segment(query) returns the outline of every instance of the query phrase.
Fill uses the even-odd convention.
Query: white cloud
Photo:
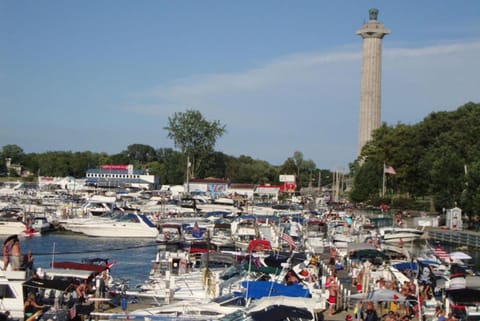
[[[278,58],[267,64],[244,71],[193,76],[151,89],[154,102],[147,105],[135,104],[134,112],[169,116],[174,112],[191,108],[199,110],[209,119],[216,119],[227,125],[228,134],[218,142],[223,152],[235,155],[245,154],[279,164],[289,156],[284,150],[297,150],[314,155],[313,159],[321,168],[332,168],[338,165],[346,166],[356,156],[359,90],[360,86],[360,53],[352,49],[337,52],[297,54]],[[388,48],[383,50],[383,69],[382,118],[389,123],[418,121],[441,106],[448,106],[453,109],[470,100],[480,101],[480,94],[477,89],[480,79],[480,64],[478,60],[480,41],[433,45],[415,48]],[[301,150],[318,145],[317,151]],[[336,165],[333,159],[338,155],[340,159]],[[242,135],[241,139],[232,137],[232,135]]]
[[[476,42],[460,43],[456,43],[440,45],[426,47],[420,48],[397,48],[393,49],[385,50],[383,54],[385,58],[400,58],[413,57],[436,56],[447,55],[465,52],[479,50],[480,48],[480,42],[474,41]]]

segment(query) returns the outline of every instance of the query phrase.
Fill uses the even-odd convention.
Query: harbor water
[[[109,262],[117,262],[111,269],[111,274],[115,280],[124,279],[129,280],[128,284],[132,288],[146,280],[152,266],[152,262],[156,252],[156,245],[155,240],[150,239],[98,238],[89,237],[79,234],[60,232],[56,232],[29,238],[21,238],[20,243],[22,254],[32,251],[35,268],[49,269],[52,261],[58,262],[63,261],[81,262],[85,259],[100,258],[109,260]]]

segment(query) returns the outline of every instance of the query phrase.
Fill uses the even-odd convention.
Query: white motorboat
[[[33,216],[31,228],[32,228],[35,230],[42,232],[46,232],[51,230],[52,228],[52,224],[51,224],[46,216],[35,216],[34,218]]]
[[[159,224],[157,228],[159,232],[156,238],[156,241],[158,245],[159,249],[164,250],[172,251],[176,251],[184,248],[185,242],[185,238],[183,234],[182,227],[181,223],[163,223]]]
[[[92,223],[87,223],[76,227],[76,231],[84,234],[88,236],[98,237],[121,238],[127,237],[132,238],[156,238],[159,232],[156,226],[144,214],[130,213],[114,219],[102,221],[96,221]]]
[[[381,239],[386,243],[410,242],[421,239],[425,231],[422,229],[403,227],[382,227],[377,230]]]
[[[116,197],[112,197],[97,195],[95,195],[88,199],[86,203],[82,205],[82,210],[85,214],[89,214],[97,216],[97,215],[101,215],[106,213],[111,212],[115,209],[116,205]]]
[[[113,319],[120,319],[127,318],[134,319],[167,320],[215,320],[244,308],[246,304],[246,300],[241,296],[231,295],[226,295],[213,300],[205,299],[193,298],[171,304],[135,310],[128,313],[128,317],[126,313],[109,313],[95,312],[91,313],[92,316]]]
[[[24,298],[23,285],[26,280],[26,275],[25,271],[10,271],[2,269],[0,272],[0,288],[3,294],[1,302],[2,310],[5,311],[10,311],[10,317],[13,319],[24,319]]]
[[[108,212],[101,215],[97,216],[89,214],[88,213],[84,215],[58,220],[58,223],[65,229],[73,232],[82,233],[81,231],[85,225],[95,225],[99,223],[111,222],[111,221],[120,217],[125,214],[122,212]]]
[[[5,182],[0,185],[0,196],[14,196],[19,195],[19,194],[22,190],[23,186],[23,182],[17,181],[15,182]]]
[[[208,272],[205,268],[207,266],[206,255],[200,258],[200,264],[203,268],[195,268],[195,263],[192,259],[190,253],[182,251],[175,252],[165,251],[159,248],[153,262],[153,267],[148,278],[142,285],[138,286],[138,291],[126,291],[127,295],[136,297],[139,302],[143,304],[161,305],[179,301],[190,300],[192,298],[211,299],[218,291],[215,281],[219,273],[224,270],[226,266],[230,266],[235,263],[235,257],[231,255],[216,253],[210,253],[208,256]]]
[[[16,220],[0,220],[0,235],[16,235],[29,237],[30,236],[34,236],[41,235],[40,231],[37,231],[33,229],[29,229],[24,222]]]
[[[255,216],[246,215],[238,218],[231,223],[232,237],[238,247],[243,250],[246,250],[250,241],[260,238],[258,227]]]

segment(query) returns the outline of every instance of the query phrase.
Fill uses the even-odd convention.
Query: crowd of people
[[[403,301],[374,302],[366,301],[355,305],[354,310],[354,315],[347,315],[346,321],[354,320],[371,321],[409,321],[418,316],[418,303],[423,298],[417,298],[417,290],[414,281],[406,281],[401,285],[395,280],[388,280],[381,278],[375,282],[375,288],[383,288],[395,291],[404,296],[407,300]],[[336,311],[339,292],[337,277],[338,268],[337,264],[338,260],[338,254],[335,247],[331,247],[328,259],[329,270],[330,274],[326,280],[325,288],[328,290],[328,309],[327,307],[328,316],[332,316]],[[350,264],[348,272],[351,279],[351,284],[359,293],[363,292],[364,272],[360,263],[354,261]],[[428,299],[428,292],[421,291],[429,287],[428,280],[419,283],[420,289],[420,294],[424,299]],[[381,308],[382,314],[377,314],[377,308]],[[453,321],[444,319],[440,321]],[[382,313],[387,310],[389,313]]]

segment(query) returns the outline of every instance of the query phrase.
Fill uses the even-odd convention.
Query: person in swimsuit
[[[22,264],[23,257],[21,253],[19,239],[17,238],[13,240],[13,243],[11,249],[11,260],[12,270],[20,270],[20,268]]]
[[[36,302],[34,293],[30,293],[24,303],[24,318],[25,320],[32,316],[32,315],[40,309],[42,309],[46,306],[42,305],[40,305]]]
[[[338,291],[337,283],[335,281],[335,277],[334,275],[330,275],[328,279],[327,278],[326,287],[327,287],[329,292],[328,303],[329,303],[328,314],[329,316],[333,316],[334,313],[336,308],[336,304]]]
[[[3,269],[6,271],[9,263],[9,260],[10,252],[13,241],[14,240],[10,240],[5,243],[4,243],[2,252],[3,258]]]

